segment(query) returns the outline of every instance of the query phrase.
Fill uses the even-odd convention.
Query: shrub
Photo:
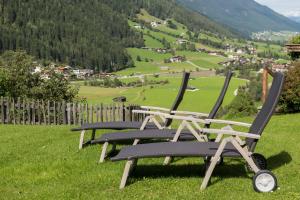
[[[286,113],[291,113],[300,112],[300,62],[294,64],[294,67],[289,70],[286,74],[285,82],[283,90],[281,97],[279,101],[280,111]]]
[[[227,114],[229,118],[236,117],[242,117],[249,116],[253,115],[257,113],[257,109],[255,106],[255,104],[249,93],[246,89],[245,87],[240,87],[242,88],[239,88],[238,94],[233,100],[226,108],[225,106],[225,114]]]
[[[296,35],[298,36],[294,36],[290,41],[291,44],[300,44],[300,35]]]

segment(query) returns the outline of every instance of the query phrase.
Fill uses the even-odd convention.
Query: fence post
[[[16,106],[18,110],[17,113],[17,124],[21,124],[21,101],[20,97],[18,97],[17,104],[17,106]]]
[[[67,116],[68,120],[67,118],[68,124],[69,125],[71,125],[71,112],[70,103],[67,103]]]

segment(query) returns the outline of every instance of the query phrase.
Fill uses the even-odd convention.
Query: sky
[[[300,0],[255,0],[259,3],[263,5],[265,5],[278,12],[286,16],[300,16]]]

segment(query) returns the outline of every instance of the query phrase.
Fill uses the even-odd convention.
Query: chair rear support
[[[284,81],[284,76],[282,73],[278,72],[277,72],[268,73],[273,77],[273,82],[266,100],[262,107],[261,111],[258,114],[249,130],[249,132],[254,134],[261,135],[262,134],[264,129],[271,118],[272,115],[276,108],[283,87]],[[258,139],[247,139],[246,142],[249,149],[253,152],[256,146],[257,140]]]
[[[187,88],[190,75],[190,73],[188,72],[184,72],[183,75],[183,77],[181,85],[179,91],[175,100],[170,110],[171,111],[176,111],[178,108],[183,99],[185,93]],[[167,119],[165,122],[165,127],[167,127],[171,125],[172,121],[172,119]]]

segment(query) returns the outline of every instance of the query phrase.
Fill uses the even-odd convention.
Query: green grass
[[[128,52],[134,60],[135,64],[135,68],[128,68],[121,71],[117,72],[118,75],[129,75],[135,73],[150,74],[154,73],[165,72],[160,67],[167,66],[170,68],[169,71],[180,72],[184,70],[191,70],[195,71],[197,67],[198,68],[206,70],[215,68],[220,67],[219,62],[226,60],[226,58],[218,56],[209,55],[205,53],[186,51],[176,51],[176,55],[185,56],[187,60],[193,63],[194,65],[187,63],[164,63],[164,59],[168,59],[173,56],[169,53],[163,54],[155,52],[150,50],[134,48],[128,48]],[[140,56],[142,61],[136,61],[137,56]],[[145,62],[145,58],[149,60],[149,62]]]
[[[10,126],[0,125],[0,172],[1,176],[0,183],[0,199],[213,199],[292,199],[300,199],[300,186],[300,156],[299,147],[300,133],[299,114],[296,115],[274,116],[265,131],[255,151],[262,153],[267,157],[270,170],[277,176],[280,189],[272,193],[264,194],[255,193],[252,187],[252,174],[247,174],[244,169],[244,164],[230,159],[225,159],[225,165],[218,167],[213,174],[212,183],[205,191],[201,192],[199,187],[204,175],[202,170],[203,166],[203,159],[195,158],[176,159],[170,166],[162,166],[163,159],[141,159],[136,170],[130,178],[128,186],[123,190],[118,189],[125,162],[117,162],[113,163],[109,161],[99,165],[95,162],[99,159],[100,146],[92,146],[78,152],[78,133],[72,133],[68,126]]]
[[[157,40],[154,39],[147,35],[144,35],[143,37],[145,41],[145,46],[151,48],[163,48],[163,44]]]
[[[97,87],[81,86],[80,91],[80,97],[86,97],[89,103],[111,103],[113,98],[119,96],[126,96],[129,103],[144,105],[161,106],[166,107],[170,107],[177,94],[181,81],[181,77],[177,75],[177,77],[167,77],[162,76],[158,79],[169,79],[169,84],[163,85],[155,85],[151,90],[150,86],[135,88],[103,88]],[[224,81],[224,77],[206,77],[201,78],[197,78],[193,80],[190,80],[189,85],[194,86],[200,90],[193,92],[187,91],[184,99],[179,109],[186,110],[204,112],[208,112],[211,108],[216,100],[222,87]],[[233,78],[231,82],[229,89],[224,101],[224,105],[230,103],[234,97],[233,93],[239,86],[245,84],[244,80],[237,79]]]

